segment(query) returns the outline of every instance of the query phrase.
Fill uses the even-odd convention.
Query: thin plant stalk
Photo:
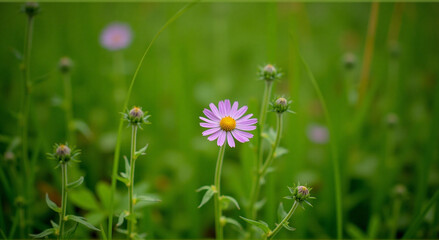
[[[119,164],[122,130],[124,121],[123,117],[121,117],[118,128],[118,135],[115,150],[112,175],[111,186],[110,203],[108,225],[108,239],[112,240],[112,236],[114,205],[114,196],[116,189],[117,176]],[[123,111],[127,108],[131,93],[136,79],[139,71],[144,61],[146,56],[150,49],[153,44],[163,31],[173,22],[191,7],[199,1],[195,1],[185,5],[163,25],[160,29],[155,35],[147,47],[137,67],[132,79],[125,98],[124,105],[122,111]]]
[[[65,104],[66,124],[66,129],[68,142],[72,144],[73,145],[75,145],[74,130],[75,132],[74,125],[73,117],[72,98],[72,97],[71,74],[67,73],[63,73],[64,87],[65,100],[64,98]]]
[[[66,220],[65,217],[66,217],[67,197],[67,189],[66,189],[68,182],[67,169],[67,165],[68,164],[64,163],[62,165],[61,163],[62,177],[62,197],[61,210],[59,222],[59,234],[58,239],[63,239],[64,237],[65,224]]]
[[[369,83],[370,68],[373,55],[376,31],[378,19],[379,3],[377,2],[372,2],[372,4],[368,27],[366,42],[363,59],[363,61],[359,86],[359,99],[358,103],[361,103],[367,90]]]
[[[222,208],[220,200],[221,193],[220,191],[221,175],[222,167],[224,156],[226,146],[225,142],[220,148],[216,165],[214,182],[215,190],[216,191],[214,200],[215,214],[215,223],[216,239],[218,240],[222,240],[223,238],[223,227],[221,223],[222,212]]]
[[[33,27],[34,20],[33,16],[29,15],[27,24],[25,40],[24,49],[24,53],[23,66],[23,76],[24,80],[23,87],[23,97],[22,106],[21,121],[22,153],[22,164],[23,168],[22,175],[24,182],[24,187],[22,188],[25,193],[24,194],[28,201],[30,197],[30,178],[29,180],[30,172],[28,156],[28,124],[30,107],[31,99],[31,90],[30,67],[30,56],[32,43]],[[20,222],[21,234],[27,235],[25,228],[26,226],[26,218],[21,218]],[[25,211],[30,216],[28,206]],[[23,216],[27,215],[25,213]]]
[[[322,93],[316,80],[311,70],[308,65],[305,61],[303,57],[300,55],[301,60],[305,67],[312,84],[317,94],[323,109],[326,120],[331,136],[330,142],[331,144],[331,149],[333,170],[335,193],[336,215],[337,235],[337,239],[343,239],[343,221],[342,198],[341,179],[340,173],[339,158],[337,144],[337,139],[333,127],[331,118],[328,110],[327,105]]]
[[[276,227],[271,233],[270,231],[267,237],[268,237],[269,240],[274,239],[275,235],[283,228],[284,224],[288,222],[288,221],[292,216],[299,205],[299,204],[296,200],[288,213]]]
[[[134,200],[133,195],[134,183],[135,161],[135,157],[137,133],[137,126],[133,124],[132,129],[131,145],[130,166],[130,179],[128,188],[129,196],[129,208],[128,229],[128,239],[131,239],[131,234],[133,233],[134,229],[135,220],[134,215]]]
[[[258,141],[258,153],[257,158],[255,164],[255,171],[253,183],[252,188],[250,195],[249,210],[250,218],[256,218],[257,212],[254,206],[257,200],[259,194],[260,182],[260,178],[259,174],[262,163],[263,156],[262,139],[262,134],[264,126],[266,121],[266,117],[267,113],[269,100],[271,95],[273,82],[271,81],[266,81],[261,109],[260,117],[258,123],[258,136],[259,134]]]

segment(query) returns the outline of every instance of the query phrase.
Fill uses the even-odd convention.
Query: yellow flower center
[[[220,126],[222,130],[227,131],[232,131],[236,126],[236,120],[229,116],[226,117],[222,118],[220,122]]]

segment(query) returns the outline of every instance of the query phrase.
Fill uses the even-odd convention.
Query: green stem
[[[257,201],[257,198],[259,194],[260,182],[260,178],[259,174],[262,163],[263,156],[262,139],[262,134],[266,119],[268,104],[271,94],[273,82],[271,81],[266,81],[265,84],[263,99],[261,107],[260,116],[258,123],[258,145],[257,150],[258,148],[258,154],[257,158],[255,162],[255,171],[254,178],[250,195],[250,202],[248,207],[249,211],[250,218],[254,219],[257,215],[257,211],[254,206]]]
[[[72,94],[71,81],[71,77],[69,73],[64,73],[63,76],[64,81],[64,85],[65,99],[64,98],[65,104],[66,124],[66,129],[68,142],[72,145],[75,145],[74,132],[73,112],[72,105]]]
[[[396,239],[396,232],[397,230],[400,213],[400,211],[402,203],[401,198],[398,197],[395,201],[393,207],[393,217],[391,221],[391,225],[390,227],[388,239]]]
[[[137,126],[133,124],[132,129],[131,146],[130,167],[130,179],[128,188],[129,196],[129,208],[128,229],[128,239],[132,239],[132,234],[134,230],[135,219],[134,214],[134,201],[133,196],[134,182],[135,162],[136,140],[137,130]]]
[[[259,173],[260,178],[261,177],[264,177],[265,174],[268,169],[271,165],[274,159],[276,150],[278,147],[280,142],[283,125],[283,122],[282,113],[278,113],[277,116],[277,125],[276,138],[274,144],[273,144],[269,154],[262,168]]]
[[[222,211],[220,200],[221,192],[220,194],[220,189],[221,175],[222,167],[226,145],[226,143],[224,143],[220,148],[216,165],[215,176],[214,183],[216,192],[215,195],[214,203],[215,207],[215,221],[216,239],[218,240],[222,240],[223,238],[223,227],[221,223]]]
[[[25,41],[24,50],[23,68],[24,82],[23,86],[24,88],[23,96],[21,122],[22,138],[22,162],[23,170],[22,175],[25,185],[23,189],[25,193],[24,195],[28,202],[30,198],[30,189],[29,182],[30,170],[28,160],[28,121],[30,108],[31,98],[30,62],[30,56],[32,43],[33,23],[33,17],[29,15],[27,25]],[[27,234],[25,229],[26,223],[24,222],[21,225],[20,223],[21,233]],[[30,211],[28,207],[26,207],[26,212]],[[26,220],[21,218],[21,222]]]
[[[297,208],[299,204],[296,200],[288,213],[276,227],[272,232],[268,233],[268,237],[270,240],[274,238],[277,233],[281,230],[285,223],[289,222],[288,221],[292,216]]]
[[[58,239],[63,239],[64,237],[64,231],[66,219],[65,220],[66,215],[67,199],[67,190],[66,188],[68,183],[67,172],[67,165],[66,163],[62,163],[61,165],[62,175],[62,197],[61,210],[59,223],[60,229],[59,231],[59,235]]]
[[[118,129],[118,133],[113,162],[113,167],[111,184],[110,205],[109,209],[108,230],[108,239],[111,240],[112,236],[114,205],[114,197],[116,189],[117,176],[118,172],[119,162],[121,143],[121,138],[123,126],[123,117],[120,118]],[[184,6],[174,15],[169,19],[155,35],[149,44],[144,53],[139,63],[131,81],[125,100],[124,105],[122,111],[126,111],[130,97],[136,78],[145,58],[151,47],[156,40],[163,31],[173,22],[191,7],[199,0],[189,3]]]
[[[327,123],[330,131],[331,137],[330,144],[331,142],[331,149],[333,170],[335,193],[336,215],[337,235],[337,239],[343,239],[343,226],[342,195],[340,175],[340,170],[338,154],[337,141],[330,116],[325,99],[313,74],[307,63],[306,63],[304,59],[300,54],[300,57],[307,71],[308,75],[321,103]]]

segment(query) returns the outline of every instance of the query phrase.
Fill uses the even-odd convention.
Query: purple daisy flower
[[[127,47],[131,42],[132,38],[132,33],[131,29],[128,24],[118,23],[110,23],[102,32],[100,38],[101,45],[105,48],[112,51],[123,49]]]
[[[257,118],[251,118],[254,114],[249,114],[243,117],[244,113],[247,111],[248,107],[244,106],[238,109],[238,102],[236,101],[231,105],[230,101],[227,99],[218,103],[218,108],[212,103],[210,103],[210,109],[204,109],[203,112],[207,118],[201,116],[200,119],[205,122],[200,123],[200,126],[210,129],[203,132],[203,136],[209,136],[207,140],[212,141],[217,140],[217,145],[222,147],[227,138],[228,145],[233,148],[235,147],[235,139],[242,143],[247,142],[254,135],[245,131],[255,130],[256,126],[253,125],[257,123]]]

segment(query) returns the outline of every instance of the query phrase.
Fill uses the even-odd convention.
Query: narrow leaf
[[[130,164],[128,158],[125,156],[123,156],[125,164],[125,176],[123,177],[128,178],[127,176],[130,175],[130,172],[129,172],[131,168],[130,169]],[[122,173],[121,174],[122,176]]]
[[[28,234],[33,238],[42,238],[50,235],[54,233],[56,231],[52,228],[49,228],[38,234]]]
[[[153,202],[161,202],[161,200],[159,199],[144,195],[136,197],[137,201]]]
[[[276,158],[280,157],[285,154],[289,152],[288,151],[286,148],[281,147],[277,147],[275,151],[274,158]]]
[[[198,207],[199,208],[200,208],[210,200],[214,194],[215,193],[212,188],[209,188],[204,195],[200,204]]]
[[[226,219],[226,223],[228,223],[236,227],[237,228],[239,229],[237,230],[243,230],[243,229],[240,223],[234,219],[230,218],[224,218]]]
[[[240,209],[239,205],[237,201],[237,200],[230,196],[226,196],[224,194],[221,198],[221,201],[225,202],[227,207],[230,201],[231,202],[235,205],[238,210]]]
[[[206,190],[212,187],[210,186],[207,185],[203,186],[197,189],[196,191],[199,192],[203,190]]]
[[[101,229],[102,238],[103,240],[107,240],[107,237],[102,224],[100,224],[100,231]]]
[[[79,186],[83,183],[84,179],[84,177],[82,176],[77,180],[68,184],[67,185],[67,189],[70,190]]]
[[[248,223],[257,227],[261,229],[264,233],[268,234],[271,231],[269,227],[268,228],[268,224],[262,221],[257,221],[245,218],[241,216],[239,217]]]
[[[118,222],[117,222],[116,226],[121,226],[123,223],[125,218],[129,213],[127,211],[123,211],[119,216],[118,218]]]
[[[290,226],[286,223],[282,225],[284,226],[283,227],[288,230],[291,231],[295,231],[296,229]]]
[[[100,230],[91,224],[87,222],[85,218],[77,216],[71,215],[67,215],[68,219],[76,222],[83,225],[88,228],[96,231],[100,231]]]
[[[61,208],[56,205],[57,204],[50,200],[50,199],[47,193],[46,194],[46,202],[49,208],[56,212],[60,213],[61,212]]]
[[[279,205],[278,210],[278,221],[282,221],[287,215],[287,213],[284,209],[284,208],[282,201]]]
[[[146,153],[146,151],[148,147],[148,143],[146,146],[142,148],[135,152],[135,158],[136,160],[139,156],[147,154]]]

